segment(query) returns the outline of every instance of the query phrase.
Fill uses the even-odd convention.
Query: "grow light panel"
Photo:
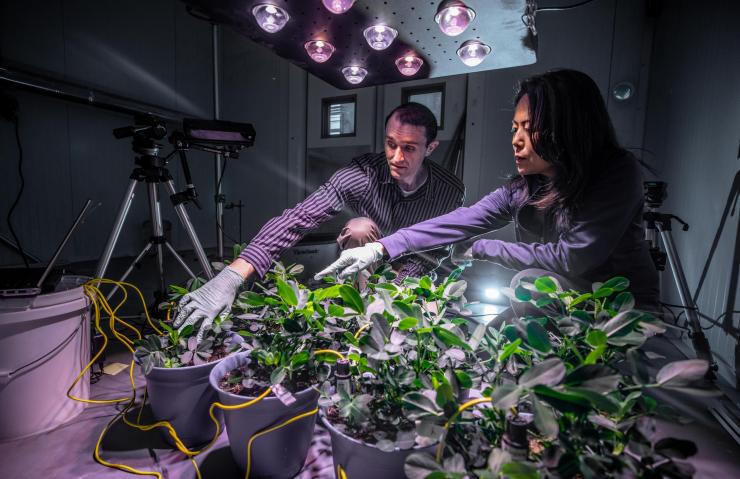
[[[521,20],[527,0],[465,0],[465,4],[475,11],[475,15],[462,33],[453,37],[443,34],[435,20],[441,0],[428,1],[386,0],[356,0],[346,12],[339,15],[329,12],[321,0],[269,0],[271,4],[284,10],[290,19],[280,31],[269,33],[261,29],[251,12],[257,5],[267,3],[266,0],[182,0],[196,16],[231,28],[341,90],[426,78],[431,78],[532,64],[536,62],[536,40]],[[469,66],[462,62],[457,53],[463,44],[471,39],[491,47],[491,53],[478,65]],[[397,31],[397,36],[386,49],[377,50],[370,46],[365,36],[365,30],[375,25],[384,25]],[[326,61],[318,63],[307,55],[304,45],[313,39],[331,43],[336,49]],[[418,57],[423,63],[418,71],[410,76],[405,76],[396,65],[396,60],[410,55]],[[348,66],[357,66],[367,70],[367,75],[362,82],[355,84],[348,82],[341,70]]]

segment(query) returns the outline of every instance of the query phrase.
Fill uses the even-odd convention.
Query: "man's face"
[[[529,116],[529,100],[527,95],[523,95],[517,104],[512,122],[512,142],[517,170],[520,175],[531,175],[540,174],[551,177],[554,173],[554,169],[552,165],[546,161],[535,152],[532,141],[531,128],[531,120]]]
[[[388,120],[386,127],[385,152],[392,177],[400,184],[413,187],[422,165],[425,157],[431,154],[438,144],[436,140],[428,144],[426,142],[425,127],[406,124],[399,122],[396,114]]]

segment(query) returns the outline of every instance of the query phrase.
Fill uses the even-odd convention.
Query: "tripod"
[[[644,182],[646,203],[649,210],[643,213],[643,218],[646,224],[646,238],[650,243],[650,253],[657,270],[664,271],[667,259],[675,280],[680,300],[688,320],[690,330],[688,334],[691,339],[693,348],[698,358],[708,361],[710,366],[705,379],[712,380],[716,379],[717,364],[713,359],[709,343],[703,332],[699,318],[697,305],[691,295],[681,263],[672,238],[672,221],[675,220],[682,224],[682,231],[688,231],[689,225],[676,215],[657,212],[667,194],[667,183],[658,181]],[[665,252],[661,251],[658,242],[658,234],[665,248]]]
[[[124,195],[111,231],[94,275],[99,279],[105,276],[115,246],[119,238],[125,220],[135,196],[135,190],[138,183],[146,183],[147,188],[152,234],[150,239],[119,280],[123,282],[152,248],[156,248],[157,268],[159,279],[160,295],[164,295],[166,291],[164,271],[164,248],[166,248],[183,268],[193,278],[197,277],[164,236],[159,197],[159,185],[164,184],[172,202],[176,213],[192,244],[204,273],[210,280],[213,276],[213,271],[184,206],[189,200],[198,203],[183,151],[179,151],[188,188],[182,193],[176,192],[173,180],[167,167],[168,158],[161,158],[158,153],[161,147],[154,139],[161,139],[166,133],[164,126],[156,122],[143,126],[125,127],[114,130],[114,136],[120,139],[132,135],[133,151],[140,155],[135,158],[136,167],[132,171],[129,184]],[[112,297],[117,287],[109,293],[108,298]]]

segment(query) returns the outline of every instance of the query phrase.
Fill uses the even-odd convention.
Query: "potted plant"
[[[459,313],[464,303],[465,281],[457,281],[460,271],[456,271],[438,286],[428,277],[417,279],[407,277],[400,286],[388,281],[391,277],[383,273],[370,277],[365,297],[370,325],[356,336],[344,335],[353,348],[348,357],[351,362],[352,391],[337,391],[324,402],[322,421],[331,433],[334,463],[339,478],[343,475],[355,479],[382,477],[387,478],[404,477],[403,464],[407,456],[415,451],[431,451],[440,436],[445,409],[454,409],[466,397],[476,381],[471,375],[470,362],[483,328],[467,328],[469,321],[452,313]]]
[[[209,373],[218,362],[241,347],[242,338],[231,331],[232,322],[229,316],[216,318],[200,343],[196,341],[196,330],[190,325],[179,331],[160,321],[164,334],[149,334],[136,343],[135,358],[146,378],[147,384],[146,392],[156,421],[169,421],[185,447],[190,448],[204,444],[211,440],[216,432],[216,426],[209,416],[208,411],[216,396],[208,384]],[[170,304],[180,298],[188,289],[171,285]],[[166,442],[177,445],[167,430],[162,429]],[[191,291],[199,287],[199,282],[191,281],[188,286]]]
[[[678,361],[664,365],[653,379],[646,371],[647,354],[639,349],[649,336],[664,331],[665,325],[648,314],[634,309],[634,298],[626,290],[629,284],[625,277],[594,285],[592,292],[582,294],[563,290],[552,277],[543,277],[521,285],[507,294],[516,300],[531,302],[544,310],[542,315],[517,318],[514,323],[486,333],[479,351],[482,360],[477,367],[483,379],[485,398],[476,403],[492,406],[471,412],[459,410],[449,416],[445,450],[440,447],[436,454],[414,454],[407,459],[406,472],[409,478],[515,477],[520,478],[563,477],[692,477],[693,467],[680,461],[697,452],[692,442],[671,438],[655,439],[653,416],[666,412],[649,393],[650,389],[659,388],[713,396],[716,391],[693,388],[693,383],[702,379],[709,364],[699,360]]]
[[[302,271],[300,264],[286,267],[276,262],[265,276],[264,282],[256,285],[259,291],[244,292],[236,299],[233,310],[246,312],[235,317],[246,326],[239,332],[244,338],[244,352],[226,359],[213,369],[210,376],[211,387],[224,407],[225,421],[234,460],[241,469],[257,477],[292,477],[302,468],[313,435],[319,394],[330,373],[330,366],[341,349],[340,337],[356,324],[358,311],[337,304],[347,289],[342,284],[310,291],[296,281],[294,276]]]

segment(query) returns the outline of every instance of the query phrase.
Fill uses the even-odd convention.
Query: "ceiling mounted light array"
[[[290,18],[289,14],[283,9],[275,5],[263,3],[257,5],[252,9],[252,13],[260,27],[265,31],[269,33],[275,33],[281,30],[286,25]]]
[[[346,12],[352,7],[356,0],[322,0],[325,7],[331,12],[335,14],[341,14]]]
[[[331,43],[321,40],[313,40],[305,43],[304,46],[311,59],[318,63],[324,63],[331,57],[335,50],[335,47]]]
[[[439,6],[434,19],[444,34],[450,36],[457,36],[464,32],[470,23],[475,17],[475,11],[467,6],[460,0],[444,0]]]
[[[459,32],[447,34],[455,35],[461,33],[475,16],[475,12],[469,9],[459,0],[444,1],[435,19],[443,30],[458,28]],[[260,28],[271,34],[279,31],[290,21],[290,16],[285,9],[270,3],[259,3],[252,8],[252,13]],[[386,25],[378,24],[364,29],[363,34],[369,46],[375,50],[379,51],[387,49],[398,36],[398,30]],[[322,39],[314,39],[304,43],[304,48],[311,59],[318,63],[323,63],[328,61],[337,49],[329,42]],[[396,59],[395,64],[401,74],[405,76],[412,76],[418,73],[425,62],[413,52]],[[368,74],[367,68],[357,65],[344,66],[341,71],[346,80],[351,84],[356,85],[362,82]],[[345,13],[352,7],[356,0],[322,0],[323,5],[331,12],[337,14]],[[443,9],[444,4],[449,5]]]

